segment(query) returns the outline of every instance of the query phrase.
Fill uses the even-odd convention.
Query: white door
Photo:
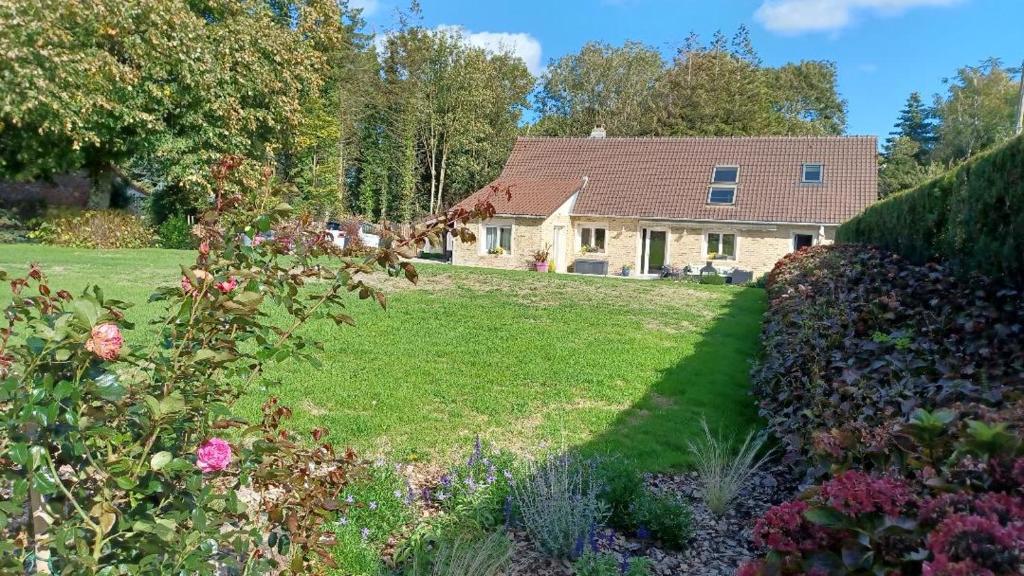
[[[555,264],[555,272],[565,272],[567,265],[564,255],[564,248],[565,226],[554,226],[553,231],[553,238],[551,255],[549,259],[553,259]]]

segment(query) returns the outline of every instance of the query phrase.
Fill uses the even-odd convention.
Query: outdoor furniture
[[[592,259],[576,259],[574,265],[574,272],[578,274],[607,275],[608,271],[608,263],[606,260]]]

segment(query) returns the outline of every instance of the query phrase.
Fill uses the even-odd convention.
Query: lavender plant
[[[608,515],[608,507],[600,498],[599,483],[595,481],[596,462],[570,454],[551,455],[530,465],[524,479],[515,483],[512,488],[513,503],[520,522],[530,537],[539,548],[550,555],[561,558],[570,558],[596,527],[602,526]]]

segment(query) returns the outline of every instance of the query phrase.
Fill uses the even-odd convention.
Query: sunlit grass
[[[635,459],[647,470],[674,468],[691,463],[686,441],[699,436],[701,415],[714,427],[744,434],[755,422],[755,410],[748,389],[749,361],[757,350],[757,332],[764,305],[762,291],[755,289],[422,265],[420,287],[382,277],[391,297],[387,311],[365,302],[353,302],[350,312],[359,322],[355,329],[318,321],[305,328],[305,335],[323,343],[322,367],[289,362],[270,369],[268,389],[254,389],[236,405],[240,415],[255,418],[264,399],[272,393],[296,410],[291,425],[304,431],[320,425],[329,428],[331,441],[363,451],[406,460],[447,459],[478,435],[514,451],[527,452],[542,446],[582,446],[585,450],[622,452]],[[161,305],[144,303],[155,286],[177,284],[180,264],[194,260],[190,252],[165,250],[89,251],[26,245],[0,245],[0,268],[16,273],[31,261],[40,262],[54,286],[78,292],[88,284],[98,283],[110,297],[139,303],[127,316],[139,326],[127,336],[130,345],[154,341],[147,322],[158,316]]]

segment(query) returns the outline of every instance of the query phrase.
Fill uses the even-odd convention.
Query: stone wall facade
[[[557,212],[547,219],[518,217],[509,219],[496,218],[489,222],[501,224],[510,222],[512,226],[512,254],[488,255],[484,247],[486,223],[480,223],[476,231],[478,239],[473,245],[456,242],[453,254],[453,264],[513,269],[532,269],[533,252],[553,242],[554,226],[562,226],[567,235],[564,241],[564,256],[553,252],[551,258],[560,271],[570,268],[577,258],[607,260],[609,274],[619,275],[624,266],[630,266],[632,275],[640,275],[642,267],[640,262],[642,229],[663,230],[667,235],[666,262],[674,267],[699,269],[708,261],[707,233],[734,234],[736,238],[736,258],[714,260],[713,265],[720,269],[738,269],[752,273],[755,278],[769,271],[780,258],[793,251],[795,234],[811,235],[813,243],[833,243],[836,226],[826,226],[824,239],[819,237],[819,227],[815,225],[693,222],[674,222],[621,218],[577,217]],[[604,252],[581,252],[580,230],[585,227],[606,229]],[[566,260],[564,266],[558,263],[560,256]]]

